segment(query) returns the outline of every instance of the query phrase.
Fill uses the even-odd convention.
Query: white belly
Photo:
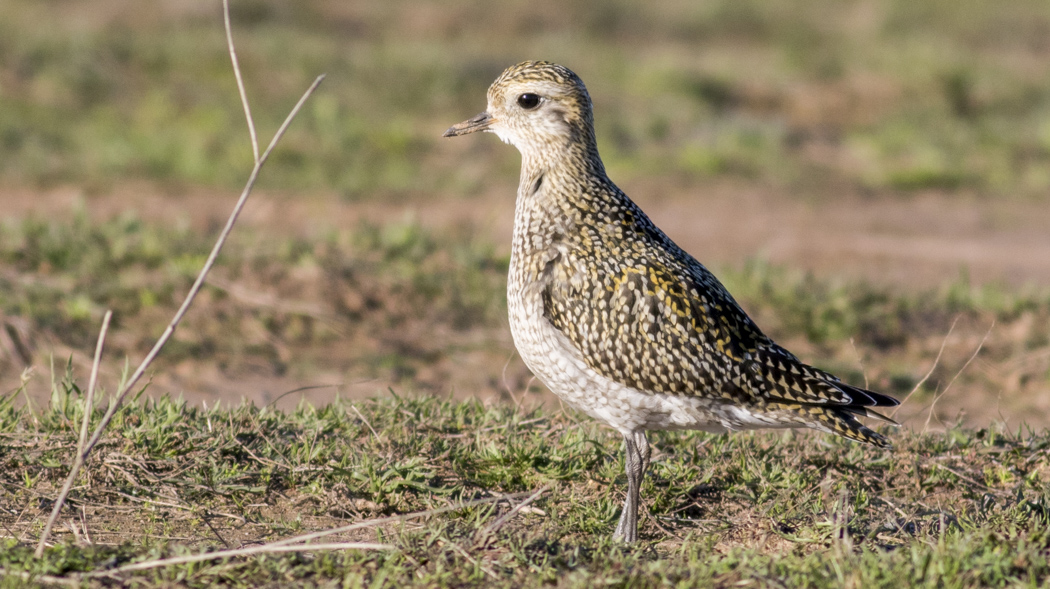
[[[589,367],[573,344],[543,316],[543,302],[537,290],[514,288],[513,279],[508,289],[508,300],[510,327],[515,344],[526,365],[553,392],[574,407],[626,434],[643,430],[694,429],[717,433],[732,430],[797,426],[802,424],[785,423],[783,416],[763,415],[714,399],[692,396],[681,396],[644,392],[609,379]]]

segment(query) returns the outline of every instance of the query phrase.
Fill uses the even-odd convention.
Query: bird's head
[[[451,127],[443,134],[446,138],[487,130],[496,134],[505,142],[515,145],[526,158],[553,156],[573,144],[591,150],[594,145],[592,107],[589,95],[581,79],[566,67],[543,61],[527,61],[511,67],[504,71],[489,88],[487,109],[474,117]]]

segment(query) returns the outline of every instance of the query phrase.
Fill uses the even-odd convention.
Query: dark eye
[[[541,100],[540,96],[530,93],[525,93],[518,96],[517,103],[521,108],[528,110],[536,108],[539,104]]]

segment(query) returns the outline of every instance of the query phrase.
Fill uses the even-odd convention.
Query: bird
[[[526,61],[508,68],[488,87],[486,111],[447,129],[444,138],[489,131],[519,150],[522,163],[516,198],[507,290],[509,322],[514,344],[525,364],[549,389],[569,405],[618,431],[624,438],[627,493],[613,538],[629,544],[637,541],[641,485],[652,456],[647,430],[699,430],[716,433],[765,428],[811,428],[888,449],[890,440],[859,422],[861,416],[897,423],[872,409],[899,405],[895,398],[848,384],[829,373],[807,364],[765,335],[710,270],[677,245],[608,177],[596,144],[592,100],[582,80],[571,69],[546,61]]]

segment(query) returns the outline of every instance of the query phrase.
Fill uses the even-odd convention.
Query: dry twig
[[[42,556],[52,528],[87,457],[98,442],[124,400],[138,382],[172,336],[203,285],[230,233],[254,186],[262,167],[305,102],[325,78],[323,74],[316,78],[289,113],[263,153],[256,156],[254,166],[238,200],[203,267],[187,294],[186,298],[165,330],[142,362],[110,403],[109,407],[90,438],[78,451],[68,477],[56,501],[50,517],[41,535],[35,554],[38,558]],[[227,37],[232,62],[246,116],[249,122],[249,127],[254,153],[258,155],[258,144],[235,53],[229,23],[228,1],[224,0],[223,6]]]
[[[902,400],[898,406],[889,414],[890,419],[894,418],[897,413],[905,403],[929,378],[938,365],[941,358],[947,342],[959,319],[960,318],[956,317],[949,329],[943,340],[938,353],[928,372],[924,376]]]
[[[302,552],[357,549],[366,550],[381,550],[394,549],[392,545],[376,543],[346,542],[340,543],[287,546],[279,546],[271,544],[246,548],[219,551],[171,558],[146,561],[131,564],[110,570],[87,573],[82,578],[110,577],[121,573],[138,571],[175,565],[216,560],[241,556],[295,552]]]
[[[335,550],[388,550],[396,547],[386,544],[362,542],[348,542],[309,544],[310,540],[363,528],[421,518],[484,504],[524,497],[527,493],[519,493],[481,499],[446,507],[379,519],[368,520],[341,527],[303,535],[259,546],[139,562],[104,571],[91,572],[73,577],[81,579],[111,577],[124,573],[198,562],[210,561],[242,556],[296,552],[305,552]],[[520,509],[546,491],[548,487],[544,487],[532,494],[515,509]],[[54,577],[58,582],[67,583],[70,578]]]
[[[931,403],[927,419],[924,425],[923,432],[925,433],[927,430],[933,415],[937,401],[944,396],[957,379],[965,370],[976,357],[979,353],[987,339],[990,335],[995,326],[994,320],[993,322],[973,353],[951,380],[942,392],[936,395]]]
[[[260,158],[257,135],[239,65],[233,40],[229,9],[228,0],[223,0],[223,5],[224,25],[229,53],[233,67],[244,114],[246,116],[250,139],[253,150],[253,160],[256,165],[260,165]]]

